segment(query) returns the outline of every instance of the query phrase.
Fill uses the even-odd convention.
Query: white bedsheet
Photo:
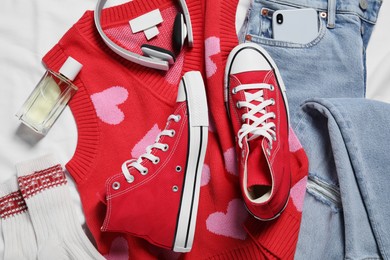
[[[53,152],[57,157],[59,163],[65,164],[71,157],[75,149],[77,140],[77,133],[75,123],[68,107],[47,135],[41,138],[19,123],[15,114],[44,73],[44,68],[41,63],[41,58],[81,16],[85,10],[94,9],[97,0],[28,0],[3,0],[0,9],[0,136],[0,184],[16,174],[15,169],[16,163],[35,158]],[[378,20],[367,51],[367,62],[368,76],[367,97],[390,102],[390,35],[388,28],[390,21],[390,1],[384,1]],[[71,193],[79,217],[80,223],[84,223],[79,196],[72,181],[69,177]],[[239,6],[237,14],[237,27],[241,26],[250,0],[241,0]],[[0,234],[0,259],[2,259],[4,244],[2,236]],[[125,2],[125,0],[111,0],[107,5],[113,5]]]

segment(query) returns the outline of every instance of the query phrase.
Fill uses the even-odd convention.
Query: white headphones
[[[94,19],[96,27],[103,40],[112,51],[124,58],[132,62],[148,67],[161,70],[169,70],[169,64],[173,64],[175,60],[175,55],[168,50],[156,46],[145,44],[140,47],[145,56],[126,50],[115,43],[104,33],[100,22],[101,12],[107,0],[98,0],[94,14]],[[193,38],[191,22],[189,12],[185,0],[179,0],[183,13],[178,13],[175,19],[172,38],[173,40],[173,49],[178,52],[182,49],[185,39],[187,38],[189,47],[193,47]]]

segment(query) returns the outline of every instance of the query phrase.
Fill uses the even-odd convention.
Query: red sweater
[[[227,57],[231,49],[238,44],[235,29],[235,17],[237,0],[220,1],[187,0],[191,17],[195,44],[192,49],[185,48],[177,58],[175,65],[167,72],[156,71],[129,62],[116,55],[103,43],[94,26],[93,12],[87,11],[81,18],[46,55],[43,60],[48,68],[57,71],[69,55],[84,65],[74,83],[80,88],[69,104],[78,128],[78,141],[75,154],[66,167],[76,182],[81,198],[87,224],[97,244],[98,250],[109,259],[126,256],[130,259],[177,258],[181,257],[191,259],[214,258],[255,259],[275,257],[284,258],[293,258],[300,222],[300,212],[291,199],[286,211],[275,221],[265,223],[255,220],[246,212],[239,189],[232,130],[225,109],[223,98],[223,72]],[[127,235],[100,232],[105,215],[105,206],[102,202],[104,194],[104,185],[107,178],[121,171],[121,166],[124,161],[142,154],[146,146],[152,143],[159,132],[163,129],[175,102],[179,80],[184,73],[193,70],[201,71],[205,79],[211,123],[208,146],[203,171],[196,231],[192,251],[182,255],[152,246],[144,240]],[[174,16],[177,11],[171,0],[135,0],[129,3],[102,10],[102,26],[108,36],[123,47],[139,53],[141,43],[145,42],[144,37],[132,36],[128,21],[142,14],[157,8],[161,10],[164,21],[159,28],[160,34],[148,43],[171,49],[171,33]],[[303,162],[299,159],[293,161],[297,166],[293,185],[303,180],[307,171]],[[292,151],[303,153],[300,158],[305,158],[302,148]]]

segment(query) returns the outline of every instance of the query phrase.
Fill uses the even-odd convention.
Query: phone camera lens
[[[278,24],[282,24],[283,22],[283,15],[281,14],[277,14],[276,19],[276,20]]]

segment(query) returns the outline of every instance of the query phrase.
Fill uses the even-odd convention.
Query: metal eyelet
[[[239,110],[241,107],[240,103],[238,102],[237,101],[236,106]]]
[[[173,193],[174,192],[177,192],[179,189],[177,185],[174,185],[172,188]]]
[[[141,174],[144,175],[146,175],[148,173],[148,169],[146,168],[143,170],[142,170]]]
[[[275,101],[274,98],[272,98],[270,99],[272,103],[271,104],[271,105],[275,105]]]
[[[160,162],[160,158],[159,157],[155,157],[157,158],[153,160],[153,164],[158,164]]]
[[[277,140],[276,135],[273,135],[272,138],[273,141],[276,141]]]
[[[325,12],[320,12],[320,17],[324,19],[327,17],[327,13]]]
[[[170,137],[174,137],[176,132],[174,131],[176,130],[171,130],[171,134]]]
[[[236,88],[233,88],[232,90],[232,94],[236,94],[237,93]]]
[[[274,120],[276,117],[276,115],[273,111],[272,116]]]
[[[242,115],[241,120],[244,124],[245,120],[244,115],[243,117]]]
[[[177,167],[176,165],[176,172],[181,172],[182,168],[182,167],[178,165]]]
[[[264,16],[268,16],[269,10],[270,9],[264,8],[261,9],[261,14]]]
[[[118,190],[120,187],[120,183],[119,182],[115,182],[112,184],[112,188],[115,190]]]
[[[165,144],[162,150],[165,152],[166,151],[169,149],[169,145],[167,144]]]
[[[178,122],[181,120],[181,116],[180,115],[176,115],[177,117],[178,118],[173,121]]]
[[[274,91],[275,87],[272,85],[270,85],[270,90],[273,91]]]

